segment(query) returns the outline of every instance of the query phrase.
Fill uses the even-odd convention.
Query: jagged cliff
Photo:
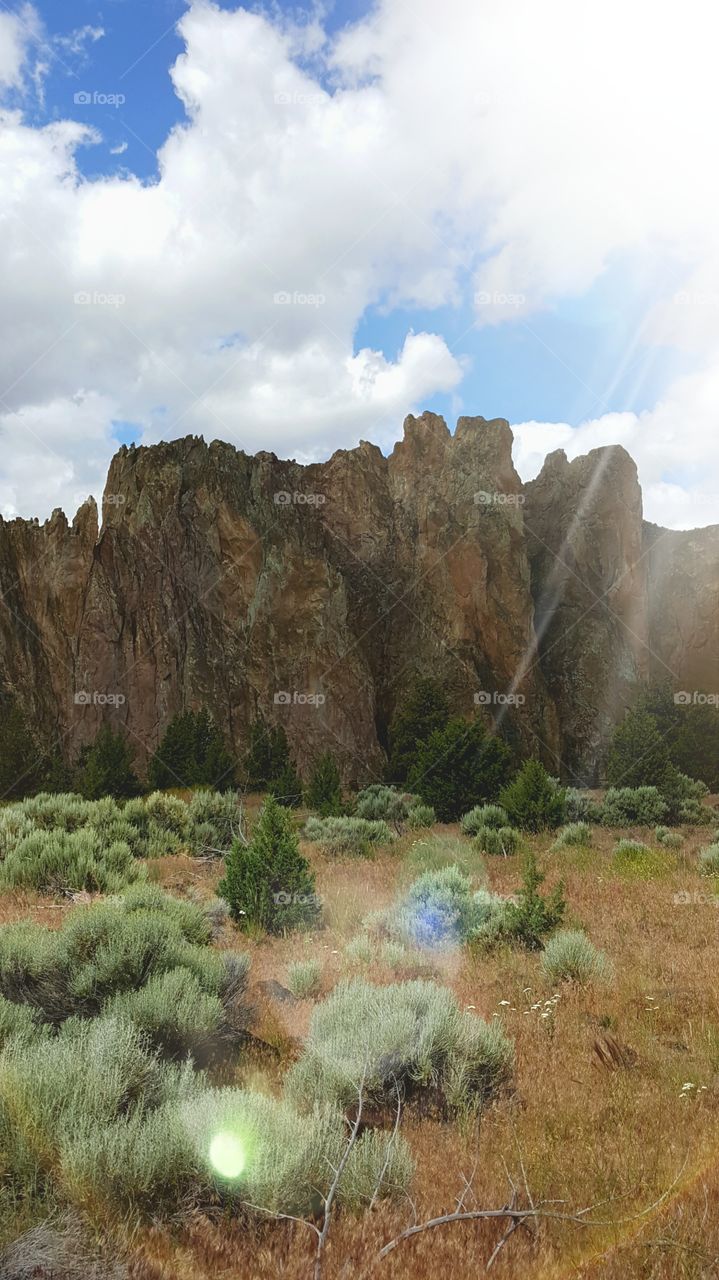
[[[251,458],[227,444],[192,437],[148,448],[120,448],[109,469],[100,529],[94,502],[83,505],[71,526],[59,510],[42,526],[32,521],[0,522],[0,678],[44,733],[59,733],[69,756],[93,736],[103,717],[125,726],[142,760],[175,710],[208,703],[240,753],[256,711],[284,726],[301,767],[329,744],[352,779],[367,778],[381,769],[387,726],[397,701],[417,673],[436,675],[444,682],[457,711],[498,716],[506,733],[574,778],[594,781],[609,730],[639,680],[669,671],[676,688],[719,689],[719,526],[684,535],[643,524],[635,465],[622,448],[598,450],[569,464],[563,452],[550,455],[538,479],[523,487],[511,461],[512,434],[506,421],[461,417],[454,436],[436,414],[407,418],[403,440],[388,458],[368,442],[306,468],[263,452]]]

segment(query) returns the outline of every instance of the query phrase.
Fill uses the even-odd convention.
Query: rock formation
[[[44,736],[59,735],[70,759],[106,718],[126,729],[141,764],[174,711],[207,703],[240,755],[256,712],[284,726],[301,769],[327,746],[336,753],[349,780],[370,779],[381,772],[389,722],[397,701],[417,673],[441,678],[458,713],[491,716],[523,750],[534,750],[571,780],[595,781],[611,726],[640,681],[663,672],[677,688],[719,690],[719,526],[691,533],[669,533],[642,522],[641,495],[633,462],[622,448],[599,449],[570,463],[562,452],[550,455],[538,479],[523,487],[511,461],[512,434],[506,421],[461,417],[453,437],[441,417],[427,413],[405,421],[404,437],[388,458],[368,442],[307,467],[263,453],[250,457],[227,444],[191,437],[147,448],[120,448],[109,469],[100,529],[94,502],[84,504],[71,526],[59,510],[42,526],[35,521],[0,521],[0,678]]]

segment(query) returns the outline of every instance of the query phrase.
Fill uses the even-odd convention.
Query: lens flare
[[[236,1179],[243,1171],[246,1163],[244,1147],[241,1141],[235,1134],[228,1132],[220,1132],[212,1139],[209,1150],[209,1159],[216,1172],[222,1177],[228,1179]]]

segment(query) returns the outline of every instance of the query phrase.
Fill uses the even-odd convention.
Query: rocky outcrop
[[[141,763],[175,710],[208,704],[240,754],[257,711],[285,727],[301,769],[329,745],[351,780],[373,777],[381,771],[387,728],[397,701],[418,673],[441,678],[458,713],[496,718],[508,736],[568,775],[594,781],[608,731],[636,684],[663,661],[681,683],[717,687],[719,530],[669,535],[643,524],[635,465],[622,449],[600,450],[573,462],[553,453],[536,481],[523,487],[511,463],[512,434],[506,421],[461,417],[453,436],[441,417],[428,413],[405,422],[404,437],[388,458],[368,442],[306,468],[263,452],[251,458],[227,444],[192,437],[148,448],[121,448],[110,466],[99,531],[94,503],[83,506],[71,526],[59,511],[48,522],[0,521],[0,676],[46,735],[59,734],[71,757],[107,717],[126,728]]]

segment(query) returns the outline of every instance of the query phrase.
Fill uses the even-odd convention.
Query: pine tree
[[[566,817],[566,793],[550,776],[538,760],[529,758],[524,764],[515,778],[500,794],[499,803],[506,811],[512,824],[526,831],[537,832],[558,827]]]
[[[507,779],[511,768],[511,753],[505,743],[496,736],[489,736],[479,718],[468,723],[460,718],[453,718],[442,728],[436,729],[425,743],[419,746],[416,763],[409,777],[410,788],[420,796],[424,803],[433,807],[440,821],[447,822],[455,821],[475,806],[494,800]]]
[[[287,809],[278,804],[272,796],[268,795],[248,846],[236,840],[227,858],[225,875],[218,888],[218,894],[228,902],[232,918],[243,928],[258,927],[274,934],[301,925],[309,926],[316,921],[319,911],[314,879],[308,863],[299,850],[299,842]]]
[[[640,707],[629,711],[615,731],[607,764],[607,780],[610,785],[623,787],[656,786],[661,790],[671,766],[669,750],[654,718],[649,712]]]
[[[323,817],[340,815],[343,810],[341,780],[337,765],[331,753],[326,751],[318,759],[313,769],[306,795],[307,806]]]
[[[0,800],[20,799],[37,791],[41,784],[43,763],[42,754],[29,729],[18,705],[13,700],[0,704]]]
[[[174,787],[189,787],[193,785],[196,767],[195,717],[191,711],[177,713],[169,722],[158,747],[148,764],[148,783],[153,790],[162,790]]]
[[[292,762],[288,760],[281,772],[270,784],[268,790],[274,796],[278,803],[290,808],[296,808],[302,803],[303,793],[303,785]]]
[[[406,699],[399,707],[391,723],[389,735],[389,755],[387,775],[389,781],[398,784],[406,783],[417,761],[418,753],[434,731],[445,727],[449,718],[449,708],[446,696],[440,684],[433,678],[418,678]]]
[[[225,744],[224,738],[212,715],[205,707],[198,712],[190,711],[178,713],[170,721],[159,745],[148,766],[148,782],[153,789],[160,790],[175,787],[207,786],[217,790],[225,790],[234,786],[234,761]]]
[[[139,794],[141,787],[132,769],[133,751],[121,733],[114,733],[107,723],[100,728],[93,743],[81,755],[77,783],[79,791],[88,799],[98,799],[104,796],[129,797]]]
[[[263,717],[260,714],[250,727],[249,746],[245,761],[246,783],[249,790],[264,790],[281,774],[289,762],[289,750],[285,730],[281,727],[268,727]]]
[[[713,793],[719,790],[719,709],[705,704],[680,708],[683,712],[671,752],[673,763],[684,773],[705,783]]]

